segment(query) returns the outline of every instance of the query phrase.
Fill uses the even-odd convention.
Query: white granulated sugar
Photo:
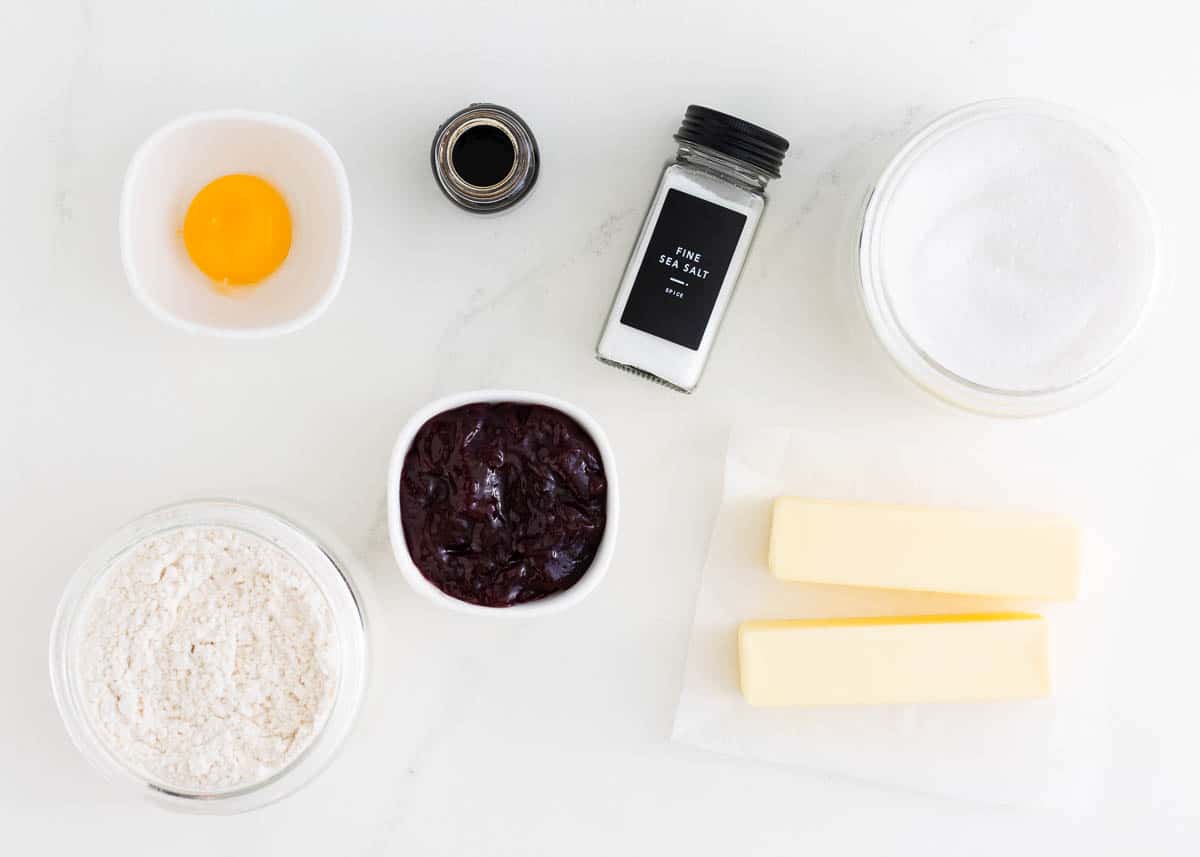
[[[122,556],[98,584],[88,603],[79,653],[80,681],[87,712],[101,738],[115,756],[159,785],[190,791],[215,792],[253,784],[272,775],[292,761],[318,733],[332,705],[338,678],[337,648],[331,609],[310,574],[285,552],[258,536],[226,527],[184,527],[145,539]]]
[[[1050,116],[1018,114],[984,117],[945,134],[918,157],[899,180],[882,229],[882,273],[897,319],[917,347],[950,371],[983,386],[1012,391],[1043,391],[1067,386],[1106,364],[1132,332],[1146,303],[1153,278],[1154,238],[1144,198],[1116,155],[1083,128]]]

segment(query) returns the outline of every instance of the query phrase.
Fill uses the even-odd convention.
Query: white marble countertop
[[[907,384],[877,351],[841,271],[848,225],[873,173],[905,135],[946,109],[984,97],[1025,94],[1065,102],[1104,118],[1126,135],[1154,167],[1181,236],[1200,230],[1196,211],[1195,21],[1177,0],[1123,4],[1076,0],[802,0],[792,3],[510,3],[84,2],[7,3],[3,15],[0,240],[6,306],[0,314],[1,516],[8,545],[0,619],[5,705],[0,706],[0,850],[14,854],[551,855],[669,854],[1092,853],[1196,854],[1200,849],[1200,695],[1195,670],[1197,575],[1192,507],[1200,493],[1196,263],[1181,252],[1178,291],[1149,355],[1108,395],[1044,424],[1111,438],[1111,461],[1096,461],[1094,491],[1154,508],[1159,518],[1121,562],[1109,601],[1112,645],[1099,652],[1115,685],[1112,764],[1101,811],[1083,818],[973,806],[704,754],[668,743],[697,580],[719,496],[724,442],[733,420],[924,425],[957,420],[992,434],[1007,424],[954,411]],[[359,554],[373,583],[380,644],[365,716],[338,761],[308,788],[269,809],[228,819],[178,816],[111,791],[69,743],[50,696],[45,654],[50,619],[65,582],[87,550],[123,521],[166,501],[218,493],[306,511]],[[571,613],[525,624],[486,624],[440,612],[407,590],[387,547],[383,486],[389,450],[403,419],[432,396],[483,385],[537,389],[581,403],[606,426],[620,460],[625,515],[615,563],[601,590]],[[289,113],[319,128],[344,157],[352,186],[356,232],[348,277],[339,299],[313,327],[279,340],[232,342],[186,335],[157,322],[130,297],[117,254],[116,213],[121,177],[134,147],[164,120],[197,109],[229,105]],[[591,350],[683,107],[705,102],[784,132],[794,143],[707,374],[695,396],[684,397],[597,364]],[[444,201],[429,174],[428,145],[439,120],[475,99],[510,104],[533,125],[545,162],[538,189],[526,205],[499,220],[472,219]]]

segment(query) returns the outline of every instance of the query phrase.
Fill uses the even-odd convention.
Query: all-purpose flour
[[[86,712],[113,754],[161,785],[195,791],[222,791],[259,782],[287,765],[310,743],[323,724],[332,705],[338,678],[336,639],[330,607],[309,573],[286,553],[260,537],[227,527],[185,527],[146,539],[127,552],[100,581],[87,606],[79,659]]]
[[[917,348],[955,374],[982,386],[1013,391],[1040,391],[1065,387],[1103,366],[1122,345],[1138,321],[1153,281],[1154,235],[1142,194],[1115,154],[1083,128],[1051,116],[1010,114],[980,118],[949,132],[922,152],[898,181],[882,232],[881,270],[896,317]]]

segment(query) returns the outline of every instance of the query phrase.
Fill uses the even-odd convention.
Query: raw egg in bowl
[[[132,291],[155,316],[190,331],[235,337],[260,337],[295,331],[312,321],[331,303],[342,283],[350,252],[351,208],[349,185],[342,162],[331,145],[313,129],[293,119],[272,114],[233,110],[189,114],[157,130],[136,152],[125,176],[120,215],[120,234],[123,263]]]

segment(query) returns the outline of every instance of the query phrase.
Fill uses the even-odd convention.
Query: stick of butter
[[[774,501],[768,561],[772,573],[782,580],[892,589],[903,589],[1026,599],[1067,600],[1077,595],[1080,558],[1080,537],[1076,526],[1058,517],[1027,513],[808,500],[781,496]]]
[[[1051,691],[1047,624],[1042,617],[1021,612],[940,616],[744,622],[738,632],[741,691],[750,705],[768,707],[815,705],[956,702],[1044,697]]]

